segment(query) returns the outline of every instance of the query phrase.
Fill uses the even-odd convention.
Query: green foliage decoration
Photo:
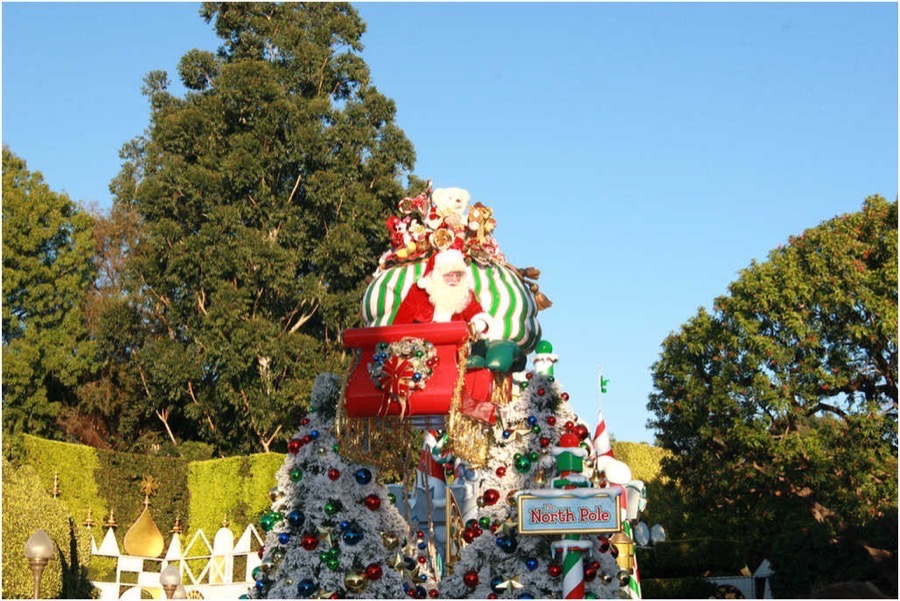
[[[240,535],[248,524],[257,523],[258,517],[272,506],[269,491],[276,483],[275,474],[284,462],[284,456],[276,453],[267,453],[197,462],[191,463],[188,469],[188,486],[191,492],[189,513],[190,517],[190,526],[193,530],[202,529],[210,540],[222,525],[223,518],[227,517],[236,536]]]
[[[26,465],[15,467],[3,457],[2,462],[3,483],[2,492],[3,509],[2,534],[3,567],[2,598],[31,598],[33,591],[33,577],[28,563],[23,554],[25,543],[32,533],[41,528],[45,530],[57,545],[58,553],[47,565],[41,580],[41,594],[43,598],[88,598],[94,595],[93,588],[87,580],[87,564],[90,556],[90,538],[84,530],[75,526],[65,505],[52,498],[43,481],[31,466]]]

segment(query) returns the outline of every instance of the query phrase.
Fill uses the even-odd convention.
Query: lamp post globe
[[[25,545],[24,550],[24,556],[28,559],[32,572],[34,580],[33,591],[34,589],[34,599],[40,599],[40,582],[42,574],[49,560],[55,555],[56,549],[55,543],[45,530],[39,529],[30,536]]]

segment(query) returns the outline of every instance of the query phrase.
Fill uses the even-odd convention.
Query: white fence
[[[92,540],[92,556],[114,558],[116,563],[115,579],[108,581],[92,581],[100,592],[100,599],[109,601],[120,599],[165,598],[160,582],[160,572],[172,563],[178,566],[186,597],[193,599],[236,599],[247,592],[254,585],[253,570],[262,563],[257,551],[263,544],[263,539],[253,525],[248,525],[236,543],[233,534],[228,528],[221,528],[216,534],[212,545],[202,530],[196,531],[186,545],[182,545],[180,534],[173,534],[164,558],[125,555],[120,552],[113,530],[109,529],[99,548]]]

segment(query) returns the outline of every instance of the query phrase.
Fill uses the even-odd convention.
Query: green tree
[[[25,162],[5,146],[2,151],[3,187],[2,217],[3,223],[3,306],[2,311],[3,377],[3,428],[5,433],[23,432],[58,438],[63,432],[54,425],[62,410],[77,404],[76,387],[92,370],[93,348],[85,327],[83,306],[86,291],[93,279],[91,230],[92,218],[66,195],[53,192],[43,180],[41,173],[29,171]]]
[[[170,93],[165,72],[151,72],[144,80],[151,111],[148,131],[122,148],[123,168],[111,187],[117,204],[132,208],[140,220],[140,233],[128,263],[130,305],[143,329],[140,340],[116,343],[129,348],[145,406],[165,422],[171,440],[196,438],[215,445],[220,453],[267,450],[293,427],[318,371],[340,369],[345,358],[337,346],[341,330],[356,323],[365,280],[386,242],[384,219],[404,192],[400,178],[414,166],[414,148],[394,123],[395,105],[372,85],[367,65],[359,55],[364,24],[350,5],[329,3],[205,3],[199,12],[224,42],[216,54],[192,49],[179,62],[179,75],[188,92],[181,98]]]
[[[729,288],[729,294],[715,300],[713,313],[703,309],[664,341],[661,357],[653,367],[655,389],[648,405],[654,417],[649,424],[658,431],[658,443],[673,453],[664,462],[665,470],[684,490],[694,526],[743,541],[759,560],[766,553],[774,559],[790,540],[824,530],[826,540],[867,542],[862,534],[874,522],[897,512],[897,205],[875,195],[866,199],[860,212],[837,217],[790,239],[790,243],[771,252],[766,262],[751,264]],[[830,561],[804,567],[807,588],[840,577]],[[780,577],[798,582],[789,562],[781,561]],[[834,544],[828,551],[833,554],[849,547]],[[898,543],[894,526],[893,547]]]

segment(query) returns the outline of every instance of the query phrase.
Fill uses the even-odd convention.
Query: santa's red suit
[[[435,321],[434,317],[435,309],[427,291],[417,285],[413,285],[399,306],[397,313],[392,323],[395,325],[399,324],[420,323],[431,323]],[[452,315],[449,321],[470,321],[477,315],[485,312],[473,293],[470,292],[470,301],[462,311]]]

